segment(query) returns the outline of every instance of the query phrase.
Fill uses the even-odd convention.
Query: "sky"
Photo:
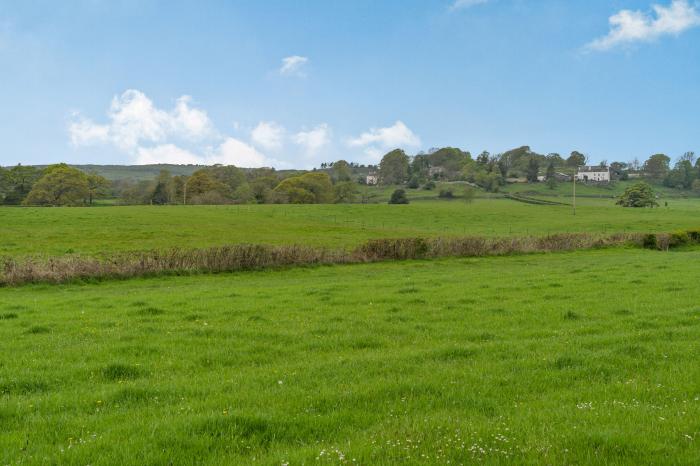
[[[484,150],[496,153],[526,144],[539,153],[582,151],[593,161],[644,159],[659,151],[675,158],[687,151],[700,151],[700,5],[693,0],[272,0],[187,1],[131,0],[7,0],[0,2],[0,165],[68,162],[73,164],[218,163],[247,167],[308,168],[337,159],[376,164],[385,152],[398,147],[411,154],[434,147],[453,146],[478,154]]]

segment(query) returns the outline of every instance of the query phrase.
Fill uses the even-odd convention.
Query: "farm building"
[[[370,172],[366,177],[366,184],[369,185],[377,185],[378,183],[378,176],[376,172]]]
[[[590,182],[610,182],[611,179],[609,167],[601,166],[583,166],[578,169],[576,176],[577,181]]]

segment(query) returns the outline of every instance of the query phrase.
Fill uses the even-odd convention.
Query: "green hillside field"
[[[266,464],[646,464],[697,464],[700,460],[700,365],[700,291],[692,277],[697,277],[700,249],[665,252],[619,249],[516,257],[441,260],[311,268],[205,276],[138,279],[87,285],[39,285],[0,289],[0,464]]]
[[[464,235],[543,235],[560,232],[621,232],[625,231],[664,232],[680,228],[694,228],[700,226],[700,200],[670,200],[668,206],[655,209],[625,209],[616,205],[612,199],[580,199],[575,218],[570,207],[530,205],[504,199],[477,199],[471,205],[459,200],[447,201],[415,202],[405,206],[380,204],[357,205],[257,205],[235,206],[134,206],[95,208],[0,208],[0,255],[18,256],[30,254],[57,255],[68,253],[105,254],[116,251],[136,251],[172,247],[191,248],[236,243],[300,244],[335,247],[353,247],[370,238]]]

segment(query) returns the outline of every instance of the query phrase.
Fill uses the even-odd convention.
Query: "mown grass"
[[[53,256],[69,253],[108,254],[117,251],[139,251],[177,247],[186,249],[244,243],[260,243],[281,245],[298,244],[312,246],[353,248],[370,239],[382,238],[479,235],[502,236],[542,235],[565,232],[615,233],[620,232],[666,232],[681,228],[697,227],[700,221],[700,200],[669,200],[669,208],[647,209],[625,209],[614,205],[614,200],[580,199],[576,218],[570,207],[530,205],[504,199],[477,199],[471,205],[460,200],[416,202],[406,206],[380,204],[358,205],[282,205],[220,206],[173,206],[167,207],[145,206],[98,208],[0,208],[0,256],[46,255]]]
[[[440,260],[310,268],[190,277],[165,277],[83,285],[36,285],[0,290],[0,326],[0,464],[469,464],[477,462],[496,464],[697,464],[700,460],[700,346],[700,288],[696,287],[700,249],[666,252],[620,249],[514,257]]]

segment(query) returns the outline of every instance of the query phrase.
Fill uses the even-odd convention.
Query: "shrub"
[[[409,201],[406,195],[406,192],[402,189],[397,189],[392,193],[391,198],[389,201],[389,204],[409,204]]]
[[[408,188],[411,189],[417,189],[420,187],[420,183],[418,177],[416,176],[412,176],[407,185]]]
[[[633,207],[637,208],[644,207],[654,207],[658,206],[655,194],[651,186],[645,182],[640,182],[628,187],[618,200],[617,204],[626,207]]]
[[[646,234],[648,235],[644,235],[642,243],[643,247],[647,249],[657,249],[658,245],[657,244],[657,238],[656,234]]]
[[[686,231],[678,231],[670,234],[669,247],[677,247],[686,245],[691,243],[691,239],[689,235]]]
[[[454,194],[452,188],[444,188],[440,190],[439,194],[439,198],[448,199],[452,199],[454,198]]]
[[[435,189],[436,185],[437,184],[433,181],[428,181],[423,187],[424,190],[431,190]]]

